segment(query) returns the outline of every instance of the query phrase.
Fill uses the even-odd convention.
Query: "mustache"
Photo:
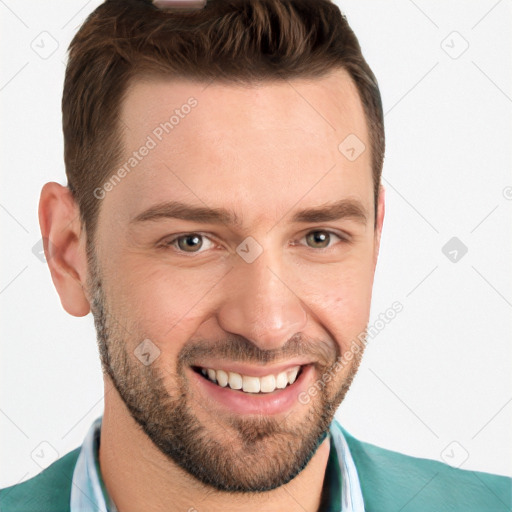
[[[314,363],[321,366],[331,366],[339,355],[339,346],[331,340],[323,339],[305,339],[301,332],[292,336],[280,349],[263,349],[244,337],[232,334],[221,340],[213,342],[209,340],[202,339],[186,344],[181,350],[178,356],[179,365],[200,366],[202,361],[209,357],[226,359],[231,361],[258,364],[267,364],[279,361],[284,361],[297,357],[307,357]]]

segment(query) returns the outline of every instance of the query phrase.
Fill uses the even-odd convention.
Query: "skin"
[[[384,216],[384,189],[380,188],[375,225],[370,146],[363,108],[352,80],[340,69],[323,78],[244,87],[149,78],[132,83],[121,110],[127,156],[142,146],[154,129],[193,95],[199,103],[153,150],[103,198],[94,243],[94,259],[86,259],[86,235],[79,220],[78,209],[67,188],[53,182],[42,188],[39,213],[42,236],[50,241],[45,254],[64,309],[73,316],[94,314],[104,374],[105,405],[100,444],[101,471],[109,493],[121,512],[178,510],[313,511],[319,508],[330,442],[321,438],[350,385],[361,360],[364,345],[306,405],[296,400],[286,413],[241,415],[221,407],[197,387],[187,362],[217,368],[237,362],[270,369],[299,355],[312,364],[311,384],[348,351],[368,324],[373,282]],[[174,219],[130,223],[132,219],[153,204],[174,199],[197,206],[226,207],[236,212],[242,225],[210,224]],[[295,223],[290,220],[296,211],[347,198],[358,201],[367,213],[366,223],[352,217],[324,222]],[[190,232],[205,235],[198,253],[182,252],[186,244],[163,247],[162,242]],[[348,134],[356,134],[368,148],[354,161],[349,161],[337,148]],[[161,352],[147,367],[136,358],[133,352],[143,339],[150,339]],[[254,262],[248,264],[235,250],[250,235],[264,250]],[[202,461],[206,472],[197,476],[182,460]],[[311,237],[311,232],[332,233],[325,245]],[[171,446],[192,447],[192,457],[172,452]],[[344,242],[336,234],[350,238]],[[207,350],[194,352],[200,345]]]

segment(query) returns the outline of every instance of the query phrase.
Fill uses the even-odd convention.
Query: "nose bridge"
[[[286,267],[282,260],[282,255],[274,257],[266,249],[254,262],[248,263],[241,259],[237,262],[236,267],[230,274],[230,283],[229,290],[219,311],[218,318],[220,326],[225,330],[245,337],[263,349],[275,349],[285,344],[287,340],[305,327],[307,320],[307,314],[302,302],[293,289],[293,283],[286,282],[291,279],[290,267],[286,272]]]

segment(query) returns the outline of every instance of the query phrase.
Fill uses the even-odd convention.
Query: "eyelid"
[[[304,234],[299,240],[299,241],[306,237],[308,234],[316,232],[323,232],[338,237],[341,243],[352,243],[352,238],[349,234],[332,230],[327,228],[317,228],[313,229],[306,230]],[[331,249],[333,249],[336,244],[331,244],[329,247],[316,249],[312,247],[304,246],[307,248],[312,250],[316,252],[328,251]]]
[[[324,232],[335,235],[336,236],[345,241],[351,241],[353,236],[346,232],[332,229],[330,228],[315,228],[317,229],[307,230],[306,234],[319,231],[320,232]]]
[[[165,249],[170,247],[174,249],[176,254],[182,254],[189,255],[200,254],[205,251],[201,250],[194,252],[188,252],[177,249],[173,247],[177,240],[186,236],[199,235],[204,239],[208,239],[214,246],[214,242],[209,235],[201,232],[191,231],[193,232],[186,232],[173,235],[169,238],[165,237],[156,245]],[[201,245],[201,249],[203,248]]]

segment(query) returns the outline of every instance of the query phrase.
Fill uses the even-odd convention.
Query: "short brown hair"
[[[357,38],[337,6],[328,0],[208,0],[204,8],[186,12],[162,10],[154,6],[150,0],[107,0],[90,14],[71,42],[65,78],[62,103],[65,165],[69,188],[79,207],[81,220],[86,229],[88,244],[94,237],[101,202],[93,193],[112,173],[123,157],[122,130],[119,121],[119,112],[129,84],[137,77],[155,74],[209,82],[213,80],[231,83],[250,83],[254,81],[272,81],[296,78],[319,78],[338,68],[344,68],[354,81],[364,108],[370,138],[375,205],[376,209],[385,145],[382,105],[377,80],[363,57]]]

